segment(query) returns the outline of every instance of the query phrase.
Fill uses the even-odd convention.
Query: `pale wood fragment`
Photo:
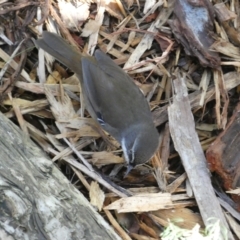
[[[228,225],[221,209],[219,202],[216,197],[212,186],[208,168],[207,170],[206,160],[197,135],[195,129],[195,125],[188,96],[187,89],[182,76],[179,71],[177,73],[177,77],[174,81],[174,85],[176,94],[173,98],[173,104],[168,107],[170,133],[174,143],[175,148],[179,153],[184,167],[187,174],[202,217],[206,226],[209,222],[213,223],[220,219],[221,226],[229,230]],[[229,239],[233,239],[230,232],[229,232]]]
[[[99,185],[96,181],[92,181],[90,187],[89,191],[90,203],[98,209],[98,211],[101,211],[102,209],[105,198],[105,194],[104,193],[101,189]]]
[[[104,209],[111,210],[117,210],[119,213],[124,212],[145,212],[152,211],[165,208],[169,205],[172,205],[171,194],[167,193],[153,193],[151,194],[139,194],[134,196],[122,198],[105,207]]]

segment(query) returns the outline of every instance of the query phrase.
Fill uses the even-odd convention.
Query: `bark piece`
[[[239,103],[225,130],[221,133],[208,149],[206,155],[210,170],[217,173],[222,179],[224,188],[227,190],[238,188],[240,187],[240,151],[239,147],[240,143],[240,137],[239,133],[240,123],[240,103]],[[233,198],[237,204],[237,208],[240,212],[240,196],[233,194]]]
[[[1,194],[0,217],[1,228],[6,240],[9,238],[22,240],[23,239],[67,239],[71,240],[92,239],[120,239],[107,223],[103,219],[93,208],[80,192],[76,190],[48,158],[30,139],[26,138],[19,128],[0,113],[0,184]]]
[[[174,10],[175,20],[168,21],[176,38],[184,47],[185,51],[187,55],[196,56],[199,60],[202,65],[206,67],[207,66],[214,68],[219,68],[220,64],[220,59],[218,53],[209,50],[210,46],[214,43],[213,34],[213,20],[214,12],[212,6],[208,0],[199,0],[195,1],[189,0],[179,0],[175,1]]]
[[[170,132],[174,143],[175,149],[178,151],[189,179],[196,200],[203,220],[205,224],[212,223],[216,222],[216,219],[220,220],[221,224],[225,229],[229,229],[227,223],[213,189],[208,171],[205,157],[195,129],[195,125],[191,109],[190,102],[188,98],[187,90],[184,79],[178,71],[177,75],[177,79],[173,81],[176,94],[173,99],[173,104],[168,107]],[[229,239],[233,239],[229,230],[229,238]]]

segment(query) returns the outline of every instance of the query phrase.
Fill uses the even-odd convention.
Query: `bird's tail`
[[[67,43],[64,39],[60,37],[56,34],[44,31],[41,38],[37,40],[36,39],[36,44],[45,51],[54,57],[60,62],[80,76],[82,76],[82,66],[81,62],[82,56],[80,52],[72,46]]]

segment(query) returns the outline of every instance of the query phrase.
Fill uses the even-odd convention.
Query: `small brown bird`
[[[153,123],[152,117],[148,103],[140,90],[134,83],[132,79],[105,54],[99,50],[95,51],[94,57],[82,54],[67,43],[67,42],[57,35],[49,32],[43,32],[42,37],[36,41],[36,44],[66,66],[76,73],[81,83],[82,90],[87,109],[92,117],[110,134],[121,144],[128,167],[126,175],[132,168],[138,165],[146,163],[154,154],[159,144],[159,134]]]

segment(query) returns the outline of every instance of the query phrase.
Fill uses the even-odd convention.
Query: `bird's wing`
[[[132,124],[136,121],[144,121],[145,118],[151,117],[151,115],[148,104],[142,93],[127,74],[120,68],[106,55],[100,51],[96,51],[95,56],[96,60],[96,64],[91,61],[87,58],[82,58],[83,80],[84,90],[97,116],[101,117],[103,122],[113,128],[120,130],[129,127],[129,123]]]

